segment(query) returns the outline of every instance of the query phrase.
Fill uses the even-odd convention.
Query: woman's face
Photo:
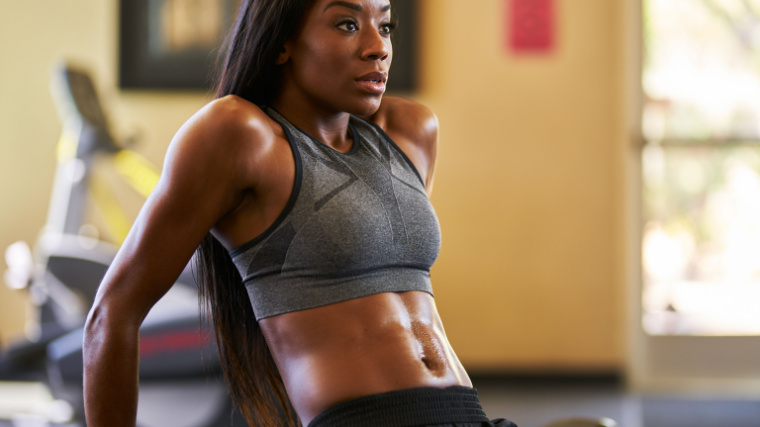
[[[283,95],[288,97],[288,101],[305,102],[318,109],[333,112],[345,111],[360,115],[368,115],[374,113],[380,105],[392,59],[392,48],[390,36],[392,29],[390,6],[388,0],[315,0],[305,15],[299,31],[294,39],[287,42],[278,62],[284,66]]]

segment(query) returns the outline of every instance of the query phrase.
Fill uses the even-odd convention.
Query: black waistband
[[[312,420],[308,427],[395,427],[418,426],[451,423],[480,423],[489,421],[481,406],[475,389],[462,386],[456,386],[445,388],[425,387],[394,391],[366,396],[350,400],[328,408]]]

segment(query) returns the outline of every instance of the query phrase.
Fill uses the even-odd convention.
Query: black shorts
[[[394,391],[361,397],[337,404],[320,413],[311,422],[307,427],[421,427],[425,426],[476,427],[517,427],[511,421],[504,419],[489,420],[481,407],[476,389],[462,386],[455,386],[446,388],[425,387]]]

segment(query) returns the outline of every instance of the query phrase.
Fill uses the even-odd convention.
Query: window
[[[760,0],[644,0],[644,62],[642,80],[644,96],[642,131],[646,141],[642,156],[644,227],[643,238],[643,325],[646,332],[656,335],[760,335]]]

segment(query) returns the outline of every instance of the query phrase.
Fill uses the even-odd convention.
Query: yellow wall
[[[450,339],[463,362],[472,369],[608,369],[622,366],[622,247],[618,239],[623,187],[619,174],[621,125],[620,2],[605,0],[558,0],[559,45],[552,55],[541,57],[515,57],[503,48],[504,0],[425,0],[422,16],[421,91],[414,96],[435,109],[441,122],[440,155],[433,199],[444,233],[443,250],[432,274],[439,308]],[[137,149],[158,163],[172,134],[207,98],[200,94],[123,93],[116,90],[117,1],[113,0],[68,0],[64,2],[0,1],[0,192],[0,249],[20,238],[32,243],[45,218],[55,165],[53,153],[60,127],[48,89],[49,72],[56,58],[73,58],[93,68],[118,132],[123,135],[136,128],[143,136]],[[23,327],[23,297],[0,287],[0,337],[5,341]]]
[[[433,200],[441,220],[444,238],[441,256],[433,274],[439,307],[451,340],[462,360],[472,367],[572,368],[593,369],[619,366],[622,360],[620,286],[616,278],[616,207],[619,184],[616,169],[620,109],[618,55],[618,2],[603,0],[558,1],[558,47],[552,55],[540,57],[518,57],[504,49],[504,0],[477,1],[429,1],[425,19],[424,88],[421,98],[439,114],[442,132],[438,175]]]

